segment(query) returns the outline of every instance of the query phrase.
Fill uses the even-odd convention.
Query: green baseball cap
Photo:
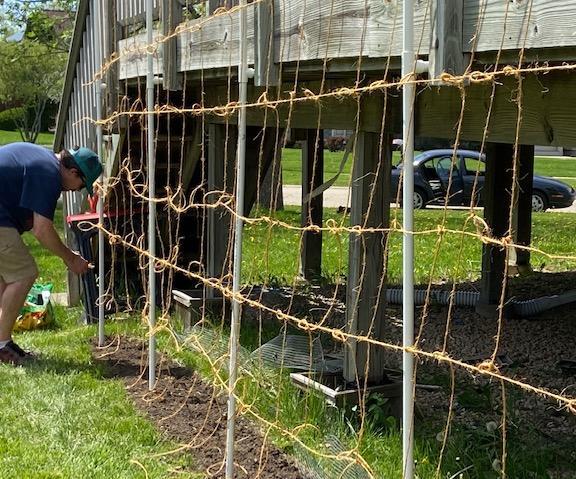
[[[96,153],[89,149],[84,147],[81,147],[75,150],[72,149],[68,150],[73,157],[75,162],[78,166],[83,174],[87,191],[92,197],[93,193],[93,183],[99,178],[103,171],[102,165]]]

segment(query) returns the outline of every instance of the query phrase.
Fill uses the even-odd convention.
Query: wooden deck
[[[371,81],[398,76],[402,46],[402,2],[398,0],[336,0],[329,2],[262,0],[247,6],[248,24],[249,61],[258,72],[273,72],[273,79],[280,73],[280,83],[261,80],[250,86],[250,101],[254,103],[267,88],[276,86],[282,92],[307,88],[317,93],[325,70],[324,90],[353,85],[360,69],[361,86],[369,85]],[[448,0],[444,23],[438,23],[436,0],[416,3],[415,36],[419,58],[438,60],[438,51],[429,47],[445,40],[451,58],[437,69],[463,73],[466,67],[471,71],[493,71],[495,63],[501,69],[508,64],[528,68],[558,65],[576,60],[576,41],[571,20],[576,16],[575,2],[539,0],[503,2],[499,0]],[[207,106],[225,105],[228,101],[227,78],[236,74],[239,45],[239,10],[182,23],[167,32],[176,46],[174,60],[169,62],[178,73],[185,73],[188,82],[210,81],[210,88],[205,88]],[[521,143],[571,147],[576,146],[574,104],[576,88],[574,70],[569,66],[565,71],[532,73],[528,71],[522,74],[522,118],[519,137]],[[495,89],[491,121],[486,120],[492,97],[492,81],[467,87],[460,139],[482,140],[486,128],[490,131],[489,142],[513,142],[516,138],[518,77],[501,75],[496,78],[499,87]],[[416,134],[423,136],[454,138],[462,107],[461,93],[457,88],[428,86],[421,87],[417,107]],[[119,40],[116,48],[119,55],[118,78],[129,82],[144,76],[146,71],[145,33]],[[322,128],[354,129],[358,112],[358,98],[322,99]],[[305,102],[293,108],[292,122],[306,128],[316,128],[320,106]],[[381,126],[381,111],[369,101],[363,119],[366,130],[378,132]],[[164,33],[156,32],[155,73],[160,76],[168,74],[164,59]],[[400,133],[399,98],[398,88],[392,88],[388,101],[398,106],[391,109],[393,130]],[[262,108],[250,108],[248,124],[263,125],[265,113]],[[288,107],[279,107],[280,125],[286,126]],[[274,32],[270,38],[262,34],[264,23]],[[438,28],[444,24],[444,35],[439,35]],[[259,22],[255,20],[256,11],[261,16]],[[260,58],[254,53],[260,48]],[[383,89],[371,95],[383,93]]]
[[[341,59],[351,59],[350,70],[354,71],[358,58],[371,59],[387,59],[392,56],[397,63],[402,50],[402,0],[338,0],[322,2],[295,0],[288,2],[275,0],[274,5],[274,63],[321,61],[327,58],[332,62]],[[572,20],[576,15],[575,2],[540,0],[503,2],[499,0],[464,0],[453,4],[461,4],[461,36],[458,40],[463,53],[482,53],[482,63],[495,60],[497,51],[513,52],[517,60],[517,49],[538,49],[538,54],[530,52],[530,58],[542,61],[558,59],[571,60],[576,52],[576,41]],[[220,68],[237,65],[239,45],[238,31],[239,11],[228,14],[219,15],[209,20],[202,18],[181,24],[182,33],[178,35],[178,70],[182,72]],[[120,71],[120,79],[134,78],[145,72],[145,55],[128,52],[145,44],[145,33],[119,41],[118,50],[122,57]],[[430,50],[432,18],[430,10],[434,2],[416,2],[415,35],[419,55],[428,55]],[[259,3],[247,6],[249,47],[254,45],[254,11]],[[162,71],[162,52],[158,51],[158,74]],[[564,52],[546,52],[548,48],[564,48]],[[253,48],[249,48],[249,63],[254,61]],[[159,31],[154,37],[161,39],[162,35]]]

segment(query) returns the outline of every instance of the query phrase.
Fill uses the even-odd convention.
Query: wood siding
[[[332,2],[306,2],[302,0],[287,2],[274,0],[274,63],[359,57],[378,58],[399,57],[402,49],[402,0],[340,0]],[[462,16],[462,44],[464,52],[496,52],[501,49],[514,51],[523,48],[576,47],[576,40],[570,20],[576,16],[575,2],[539,0],[530,2],[491,0],[464,0]],[[190,71],[236,65],[238,56],[238,33],[239,11],[215,17],[208,21],[204,18],[182,24],[183,32],[178,37],[179,71]],[[430,51],[431,13],[429,2],[417,2],[415,8],[415,43],[419,54],[426,55]],[[138,75],[142,68],[135,64],[143,61],[139,53],[129,53],[139,45],[144,45],[145,34],[119,42],[119,50],[122,54],[120,78],[130,78]],[[251,50],[254,37],[252,26],[255,6],[248,5],[249,42]],[[547,59],[544,53],[538,56],[542,62]],[[566,57],[573,58],[573,50]]]

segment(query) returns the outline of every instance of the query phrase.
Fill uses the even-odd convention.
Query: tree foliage
[[[77,4],[77,0],[4,0],[0,0],[1,7],[0,12],[0,31],[3,37],[7,38],[16,32],[25,32],[25,37],[31,40],[37,41],[53,49],[67,51],[73,27],[74,12]]]
[[[40,130],[42,116],[48,102],[58,102],[61,95],[68,51],[73,29],[74,10],[77,4],[77,0],[53,0],[49,1],[37,0],[0,0],[0,103],[7,107],[19,107],[24,114],[15,121],[23,140],[34,142]],[[24,35],[15,36],[18,31]]]
[[[48,101],[58,102],[62,91],[65,61],[53,54],[47,46],[28,40],[24,40],[20,42],[0,42],[0,102],[10,107],[21,107],[23,115],[15,120],[22,137],[26,141],[35,142],[39,132],[41,119]]]

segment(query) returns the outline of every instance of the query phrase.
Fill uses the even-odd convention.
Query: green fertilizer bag
[[[31,330],[45,327],[54,321],[54,313],[52,304],[50,300],[51,293],[53,286],[51,283],[39,284],[41,283],[35,283],[28,294],[25,303],[15,324],[14,330],[17,331]]]

